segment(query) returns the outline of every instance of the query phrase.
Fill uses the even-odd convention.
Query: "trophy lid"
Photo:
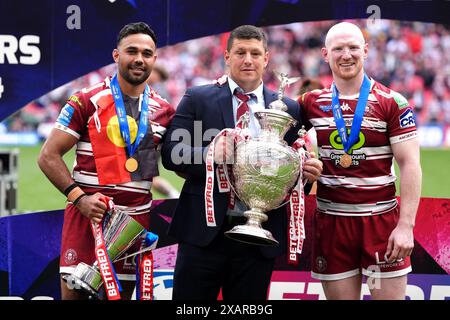
[[[280,82],[279,88],[278,91],[278,99],[281,100],[284,94],[285,87],[298,81],[299,79],[300,81],[300,77],[293,77],[289,78],[288,75],[288,74],[280,72],[274,70],[274,72],[277,78]]]
[[[269,108],[274,110],[283,111],[287,111],[287,106],[282,100],[284,93],[285,87],[290,85],[290,84],[294,83],[300,79],[300,77],[295,77],[289,78],[287,74],[274,71],[276,77],[280,80],[280,84],[278,90],[278,99],[274,101],[269,104]]]

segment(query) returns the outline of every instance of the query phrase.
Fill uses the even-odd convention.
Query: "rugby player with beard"
[[[115,205],[129,214],[148,230],[149,226],[149,214],[152,198],[151,191],[152,178],[158,175],[156,150],[175,112],[171,105],[146,84],[157,57],[156,50],[156,34],[144,22],[126,24],[119,33],[117,40],[117,47],[111,52],[119,72],[92,87],[83,89],[71,96],[62,110],[49,137],[43,146],[38,161],[39,166],[48,178],[67,198],[68,202],[65,210],[61,249],[60,270],[63,280],[65,275],[72,273],[80,261],[92,266],[95,260],[93,235],[89,222],[101,223],[106,209],[105,197],[112,198]],[[124,260],[114,264],[117,275],[123,286],[122,299],[129,299],[134,291],[135,267],[130,260]],[[83,299],[88,297],[82,292],[75,289],[61,280],[62,299]],[[76,162],[71,173],[64,162],[62,156],[76,145]],[[139,247],[140,243],[136,243],[130,250],[135,252]]]

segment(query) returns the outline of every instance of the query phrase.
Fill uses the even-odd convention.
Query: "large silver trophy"
[[[149,248],[136,252],[125,257],[121,257],[125,251],[131,247],[137,240],[147,233],[147,230],[138,222],[123,211],[116,209],[112,210],[112,214],[103,231],[104,235],[105,245],[110,259],[112,263],[133,256],[151,249]],[[82,262],[78,264],[72,274],[66,274],[61,277],[65,280],[69,288],[81,290],[87,293],[92,299],[99,299],[99,291],[103,283],[97,260],[92,266]]]
[[[261,127],[261,132],[258,137],[236,143],[235,162],[232,166],[232,178],[230,182],[239,199],[251,209],[244,212],[247,222],[243,225],[238,225],[225,233],[228,237],[242,242],[259,245],[277,245],[278,241],[273,237],[270,231],[263,229],[261,224],[268,220],[267,212],[280,206],[283,202],[299,178],[301,161],[300,155],[283,140],[284,136],[292,126],[296,125],[297,121],[286,112],[287,106],[282,100],[285,87],[290,84],[296,82],[299,78],[288,78],[286,74],[275,72],[280,82],[278,93],[278,99],[269,104],[269,108],[254,113]]]

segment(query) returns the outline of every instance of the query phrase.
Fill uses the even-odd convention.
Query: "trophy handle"
[[[123,256],[120,258],[115,260],[114,263],[118,262],[119,261],[124,260],[128,258],[136,256],[136,255],[150,251],[154,249],[154,246],[152,246],[135,252],[125,256]]]
[[[139,254],[147,252],[155,249],[157,246],[158,241],[159,237],[155,234],[149,231],[147,231],[142,239],[141,249],[133,253],[124,256],[120,254],[120,258],[114,260],[114,262],[120,261],[126,259],[130,257],[133,257]],[[144,244],[148,246],[144,247]]]

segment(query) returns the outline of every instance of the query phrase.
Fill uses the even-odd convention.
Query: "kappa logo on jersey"
[[[415,119],[413,111],[411,109],[407,109],[406,111],[401,114],[399,119],[401,128],[405,128],[414,127],[415,125]]]
[[[347,104],[349,103],[343,103],[341,106],[341,110],[344,111],[351,111],[351,109],[349,105]]]
[[[319,108],[324,112],[328,112],[332,110],[332,105],[320,105]],[[350,111],[351,109],[351,108],[347,103],[343,103],[340,107],[342,111]]]
[[[61,111],[59,117],[57,118],[57,122],[66,127],[68,127],[72,118],[74,112],[74,108],[71,105],[67,104],[66,104]]]

